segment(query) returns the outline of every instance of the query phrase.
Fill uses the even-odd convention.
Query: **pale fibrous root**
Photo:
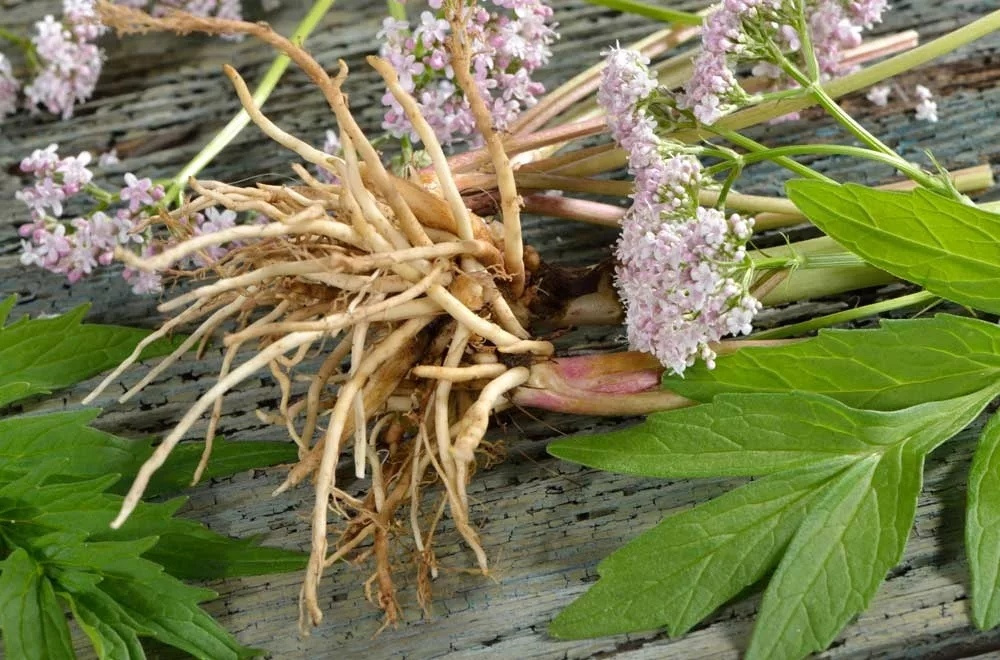
[[[130,397],[195,344],[225,326],[225,354],[217,382],[197,400],[141,468],[112,527],[125,525],[153,474],[202,416],[209,412],[206,451],[195,479],[203,472],[227,392],[268,369],[280,391],[279,409],[260,416],[285,427],[299,449],[299,460],[276,493],[312,478],[315,488],[312,522],[312,551],[300,598],[303,629],[322,620],[317,591],[325,568],[363,549],[375,562],[372,597],[392,624],[398,618],[389,540],[411,534],[421,561],[418,576],[420,602],[427,603],[427,578],[437,573],[431,539],[446,507],[482,573],[488,571],[487,556],[470,515],[467,488],[492,412],[507,403],[507,394],[528,380],[527,364],[552,354],[552,344],[529,338],[520,297],[533,280],[525,265],[518,215],[520,205],[508,161],[474,85],[467,92],[496,171],[501,174],[502,220],[487,221],[467,210],[433,132],[385,62],[369,59],[410,117],[433,162],[435,176],[402,180],[388,172],[352,115],[342,89],[347,73],[344,63],[333,79],[303,50],[263,25],[174,14],[155,19],[135,10],[100,3],[103,21],[123,32],[165,30],[253,35],[284,52],[311,77],[327,99],[340,128],[343,156],[334,158],[284,131],[257,108],[246,85],[234,68],[225,69],[243,106],[260,130],[308,163],[333,175],[335,183],[324,183],[296,164],[302,185],[242,187],[214,181],[190,181],[193,194],[180,209],[162,215],[174,238],[152,257],[119,254],[129,267],[194,279],[205,274],[184,265],[220,246],[229,250],[210,267],[218,277],[159,306],[172,317],[144,343],[199,322],[187,341],[122,398]],[[212,206],[256,214],[260,222],[194,235],[185,220]],[[341,454],[353,456],[356,476],[370,485],[364,497],[350,496],[336,480]],[[422,513],[420,490],[436,480],[444,487],[441,501]],[[141,347],[89,396],[92,400],[138,358]],[[453,46],[457,62],[468,61],[467,45],[459,38]],[[331,514],[347,516],[337,535],[332,535]],[[294,386],[305,377],[309,382],[304,396]],[[411,512],[402,521],[399,510],[408,504]]]

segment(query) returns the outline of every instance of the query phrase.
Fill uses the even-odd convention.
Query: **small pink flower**
[[[120,197],[122,201],[127,201],[129,211],[133,213],[137,212],[140,207],[153,205],[158,199],[162,198],[162,188],[157,197],[157,188],[149,178],[138,179],[133,173],[129,172],[124,175],[124,179],[126,184],[120,191]]]
[[[552,10],[539,0],[493,0],[494,6],[513,12],[513,16],[499,12],[492,13],[480,7],[470,12],[467,25],[472,54],[471,71],[478,87],[492,113],[495,127],[501,131],[509,126],[523,109],[534,105],[544,88],[532,79],[532,73],[547,62],[551,54],[549,46],[558,37],[551,22]],[[419,23],[413,29],[407,22],[386,18],[377,36],[383,41],[381,55],[400,73],[400,85],[418,100],[423,114],[441,142],[447,144],[462,140],[477,141],[475,122],[464,96],[453,82],[453,73],[445,42],[450,30],[449,23],[431,12],[422,12]],[[403,110],[390,94],[385,94],[383,104],[387,106],[382,127],[396,137],[407,135],[413,140],[418,140]],[[439,10],[442,3],[432,3],[430,8]]]

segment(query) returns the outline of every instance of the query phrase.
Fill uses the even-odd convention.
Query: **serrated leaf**
[[[817,337],[792,344],[776,347],[749,347],[719,358],[714,371],[699,365],[686,371],[683,378],[666,376],[662,385],[684,396],[699,401],[707,401],[721,392],[782,392],[805,391],[823,394],[855,407],[877,410],[896,410],[931,400],[951,399],[991,386],[1000,378],[1000,327],[987,321],[942,314],[929,319],[883,320],[877,330],[821,330]]]
[[[64,595],[78,624],[90,640],[98,658],[113,660],[132,660],[146,658],[145,654],[133,623],[124,621],[120,608],[108,597],[96,589],[89,589],[76,596],[66,591]]]
[[[184,498],[178,498],[167,503],[154,505],[141,504],[120,530],[110,530],[109,523],[113,517],[105,514],[93,521],[91,540],[125,540],[153,535],[158,536],[159,542],[145,553],[144,557],[162,566],[173,576],[184,579],[197,580],[219,579],[291,572],[304,569],[308,556],[302,552],[259,545],[256,539],[236,539],[213,532],[199,522],[174,517],[175,511],[185,502]],[[114,510],[120,507],[120,498],[114,497]]]
[[[57,474],[83,479],[114,473],[126,475],[134,474],[153,451],[152,442],[125,439],[86,426],[100,413],[99,409],[84,409],[76,411],[33,416],[19,416],[0,419],[0,464],[7,470],[32,470],[58,456],[63,463]],[[289,442],[229,442],[217,438],[204,478],[229,475],[242,471],[296,461],[297,456],[296,446]],[[185,444],[177,447],[151,481],[147,493],[150,497],[179,491],[188,487],[202,452],[202,444]],[[123,479],[111,489],[115,492],[124,492],[130,485],[129,480]]]
[[[1000,240],[1000,216],[922,189],[904,192],[877,190],[853,184],[841,185],[819,181],[793,180],[786,184],[787,195],[809,219],[832,238],[873,265],[903,279],[919,284],[929,291],[946,299],[992,313],[1000,313],[1000,298],[996,290],[996,282],[1000,281],[1000,261],[997,257]]]
[[[990,629],[1000,624],[1000,413],[993,416],[981,435],[973,460],[969,476],[965,537],[966,541],[966,552],[970,567],[972,599],[972,613],[975,624],[981,629]]]
[[[297,462],[298,452],[296,445],[288,441],[281,442],[261,441],[229,441],[216,437],[209,462],[202,476],[203,482],[213,478],[224,477],[250,470]],[[202,456],[203,447],[202,443],[184,443],[174,449],[164,465],[154,474],[146,491],[148,497],[178,492],[191,486],[191,479]],[[141,461],[133,465],[132,469],[119,471],[132,475],[153,451],[151,443],[144,443],[144,449],[140,453]],[[129,484],[121,482],[111,490],[123,493]]]
[[[705,447],[704,460],[718,476],[769,474],[759,482],[668,520],[602,565],[599,584],[556,621],[555,635],[578,637],[645,630],[666,625],[673,634],[687,629],[765,573],[791,539],[768,590],[750,655],[757,658],[794,658],[825,647],[850,618],[866,606],[890,567],[899,560],[914,515],[924,456],[970,423],[1000,391],[1000,382],[991,387],[956,399],[934,401],[891,412],[857,410],[819,394],[733,394],[717,396],[711,403],[657,415],[657,433],[630,439],[627,432],[561,442],[552,453],[589,464],[635,471],[708,475],[698,463],[698,446]],[[798,466],[795,475],[841,471],[832,483],[816,483],[815,498],[777,524],[770,508],[779,498],[746,501],[746,493],[769,495],[790,476],[790,464]]]
[[[209,579],[297,570],[305,564],[305,554],[276,548],[259,547],[255,539],[232,539],[216,534],[199,523],[174,517],[183,499],[162,504],[142,503],[121,531],[108,528],[121,506],[121,496],[106,492],[120,477],[107,470],[141,463],[151,450],[150,443],[124,440],[86,427],[97,411],[83,411],[6,419],[0,425],[0,546],[23,551],[43,568],[42,587],[65,598],[101,657],[136,657],[140,637],[152,637],[202,658],[235,658],[254,654],[240,645],[198,607],[212,592],[185,586],[176,578]],[[263,456],[287,456],[287,444],[261,443],[264,452],[246,451],[242,457],[234,442],[220,445],[220,469],[245,466],[248,459]],[[199,447],[174,465],[188,478],[201,452]]]
[[[600,581],[556,617],[548,629],[552,636],[568,639],[601,636],[666,627],[672,636],[682,635],[720,606],[762,578],[776,564],[819,492],[851,463],[835,459],[818,466],[769,476],[667,519],[606,558],[598,567]]]
[[[117,365],[132,352],[137,344],[149,333],[145,330],[109,325],[82,324],[82,320],[88,310],[89,305],[83,305],[65,314],[51,318],[35,319],[24,318],[4,327],[0,319],[0,407],[32,395],[48,393],[74,384]],[[180,344],[176,339],[156,341],[143,352],[143,358],[167,354]],[[4,321],[13,303],[13,297],[4,301]]]
[[[165,643],[207,660],[246,657],[254,654],[251,650],[241,646],[206,613],[198,607],[199,603],[216,597],[215,591],[189,586],[163,572],[163,567],[140,557],[157,542],[157,538],[133,541],[89,542],[84,546],[60,548],[46,558],[55,566],[86,567],[102,576],[96,590],[111,599],[123,612],[118,618],[128,621],[144,636],[152,636]]]
[[[802,658],[811,652],[825,649],[850,619],[866,608],[890,569],[900,561],[914,516],[922,478],[923,454],[901,442],[883,454],[866,457],[845,473],[821,496],[791,542],[765,592],[746,659]]]
[[[548,451],[556,457],[609,471],[669,478],[724,476],[756,476],[820,464],[839,456],[857,456],[884,451],[885,447],[917,437],[941,442],[965,427],[1000,390],[1000,384],[994,383],[991,388],[952,400],[934,401],[898,411],[883,412],[853,409],[829,397],[810,393],[722,394],[703,405],[650,415],[642,424],[621,431],[567,438],[550,443]]]
[[[0,565],[0,630],[3,634],[4,651],[7,658],[43,658],[47,660],[73,659],[75,656],[66,619],[50,582],[46,579],[40,566],[23,548],[14,549]]]

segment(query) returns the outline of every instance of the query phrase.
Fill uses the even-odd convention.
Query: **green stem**
[[[835,183],[834,180],[805,165],[786,157],[778,157],[770,160],[776,164],[789,170],[803,177],[824,181],[830,183]],[[732,143],[754,153],[768,151],[767,147],[734,131],[719,130],[718,134]],[[744,157],[743,164],[749,164]]]
[[[636,0],[585,0],[590,4],[604,7],[649,18],[662,22],[682,25],[697,26],[702,25],[703,17],[694,13],[668,9]]]
[[[806,59],[809,69],[809,75],[803,74],[780,50],[774,49],[775,56],[787,74],[805,90],[812,95],[820,106],[863,144],[868,145],[871,149],[890,155],[896,156],[897,154],[840,107],[833,98],[829,96],[823,88],[817,59],[808,38],[809,32],[808,28],[803,21],[802,38],[802,50],[806,55]]]
[[[20,47],[25,49],[33,47],[32,46],[30,39],[6,29],[0,26],[0,38]]]
[[[847,251],[812,254],[797,254],[792,243],[792,251],[790,256],[759,256],[752,259],[752,271],[791,269],[796,270],[803,270],[825,268],[843,268],[858,267],[869,268],[869,264],[857,255]]]
[[[118,200],[120,197],[116,194],[111,193],[96,185],[91,183],[84,186],[84,191],[100,203],[106,206]]]
[[[804,55],[806,60],[809,76],[813,80],[820,81],[820,70],[819,63],[814,50],[811,39],[811,28],[806,17],[806,13],[805,2],[801,0],[798,2],[799,12],[799,33],[801,44],[800,50]]]
[[[815,318],[803,322],[780,327],[752,334],[751,339],[777,339],[803,335],[814,332],[820,329],[880,314],[889,311],[939,300],[937,296],[926,291],[921,291],[916,293]]]
[[[846,145],[824,144],[805,144],[765,149],[748,154],[742,155],[742,164],[749,165],[765,160],[773,160],[778,157],[801,155],[842,155],[872,160],[890,165],[912,179],[934,190],[939,190],[943,187],[937,180],[923,172],[917,167],[894,154],[890,155],[860,147]],[[728,167],[730,163],[720,163],[704,170],[710,175]]]
[[[250,118],[245,110],[241,110],[226,125],[173,179],[162,203],[166,205],[179,200],[189,178],[196,175],[216,157],[250,122]],[[259,108],[268,99],[291,62],[287,55],[281,54],[275,58],[253,95],[254,102]],[[300,46],[319,24],[323,17],[334,4],[336,0],[317,0],[292,34],[291,40]]]
[[[37,71],[41,69],[41,63],[39,62],[37,53],[34,45],[30,39],[6,29],[0,27],[0,38],[14,45],[23,51],[31,71]]]
[[[408,21],[405,5],[399,0],[388,0],[387,4],[388,6],[388,12],[391,17],[396,20],[404,21]]]
[[[786,277],[774,286],[769,288],[758,297],[765,306],[775,306],[793,302],[833,296],[844,292],[884,285],[896,281],[891,275],[873,267],[855,263],[848,266],[789,269]],[[843,255],[844,248],[828,237],[821,237],[759,250],[748,251],[748,255],[756,262],[766,258],[808,258],[814,263],[820,263],[819,257],[826,255]]]
[[[944,36],[851,74],[829,81],[823,89],[831,98],[835,99],[868,87],[945,55],[1000,29],[1000,9]],[[815,97],[798,94],[794,97],[771,102],[764,102],[724,117],[712,127],[711,131],[705,127],[681,130],[669,135],[674,140],[691,143],[710,138],[712,132],[723,130],[736,131],[763,123],[778,117],[805,109],[817,103]],[[558,174],[566,176],[590,176],[622,167],[626,161],[624,152],[620,149],[613,149],[589,159],[579,166],[569,165],[560,168]]]

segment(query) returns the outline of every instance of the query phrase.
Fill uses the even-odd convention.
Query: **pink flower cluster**
[[[747,257],[745,245],[752,233],[752,221],[735,214],[727,218],[720,210],[700,207],[697,199],[703,176],[697,157],[682,153],[682,146],[665,143],[657,134],[655,120],[645,108],[656,87],[645,58],[632,51],[616,49],[609,52],[598,95],[612,134],[628,153],[629,169],[635,179],[634,203],[622,221],[622,235],[617,246],[618,267],[616,285],[626,306],[626,323],[629,342],[634,349],[651,353],[673,372],[679,374],[700,358],[713,368],[715,355],[711,345],[726,334],[748,334],[760,305],[746,290]]]
[[[33,111],[43,108],[64,118],[71,117],[75,105],[88,99],[94,91],[103,63],[103,53],[95,43],[106,28],[97,19],[93,0],[63,0],[63,17],[57,21],[51,14],[35,24],[35,34],[30,38],[29,61],[35,63],[34,78],[22,88],[26,106]],[[0,120],[17,109],[19,84],[14,77],[10,62],[0,53]]]
[[[94,172],[88,167],[93,159],[89,151],[65,158],[58,156],[58,145],[52,144],[45,149],[37,150],[20,163],[21,172],[32,175],[34,183],[15,193],[15,197],[29,208],[32,221],[20,227],[22,249],[21,262],[64,275],[73,284],[99,267],[112,264],[116,248],[131,249],[145,258],[170,245],[172,241],[154,241],[150,221],[165,193],[162,186],[130,173],[124,175],[124,185],[114,194],[94,185]],[[190,235],[200,235],[223,231],[236,225],[237,215],[234,211],[209,208],[186,219]],[[122,274],[137,294],[157,293],[163,289],[160,274],[125,268]],[[188,264],[198,268],[209,267],[228,253],[230,247],[212,246],[193,256]],[[67,217],[67,207],[82,204],[95,206],[89,213]],[[117,159],[112,151],[99,157],[99,164],[116,163]]]
[[[99,190],[92,185],[93,173],[88,167],[93,157],[89,152],[63,158],[57,154],[57,145],[53,144],[44,149],[35,151],[21,162],[21,171],[34,177],[34,183],[16,193],[15,197],[30,209],[32,222],[21,227],[19,232],[23,239],[21,261],[25,265],[35,265],[66,276],[72,284],[99,267],[109,265],[113,260],[115,247],[145,244],[148,238],[140,229],[147,218],[146,207],[156,203],[163,195],[163,189],[147,179],[139,179],[130,173],[125,175],[125,185],[118,195],[127,205],[114,211],[101,204],[88,215],[64,218],[64,212],[77,196],[91,196]],[[143,283],[142,291],[154,290],[150,283]],[[103,200],[111,195],[99,195]]]
[[[770,49],[772,44],[779,44],[785,54],[791,58],[801,51],[803,41],[799,16],[799,3],[785,0],[723,0],[706,19],[702,39],[702,51],[695,60],[693,75],[679,99],[679,105],[692,111],[700,123],[709,124],[748,101],[750,97],[739,85],[733,68],[739,63],[755,63],[754,74],[780,79],[784,74]],[[888,9],[888,0],[803,0],[809,35],[822,76],[841,74],[841,54],[843,50],[860,44],[862,31],[881,21],[883,12]]]
[[[545,87],[532,79],[533,72],[548,62],[551,55],[550,46],[558,36],[551,21],[552,9],[539,0],[492,0],[492,4],[505,12],[491,12],[481,7],[470,7],[467,28],[472,46],[472,73],[492,112],[495,128],[505,130],[523,109],[535,104]],[[395,67],[404,89],[415,96],[424,115],[443,144],[464,140],[475,141],[475,122],[464,96],[456,84],[446,41],[450,33],[450,26],[441,12],[424,11],[415,27],[404,21],[386,18],[377,38],[382,40],[381,55]],[[382,127],[396,137],[408,136],[417,140],[401,107],[388,92],[382,99],[387,108]],[[430,0],[431,9],[441,10],[442,0]]]

